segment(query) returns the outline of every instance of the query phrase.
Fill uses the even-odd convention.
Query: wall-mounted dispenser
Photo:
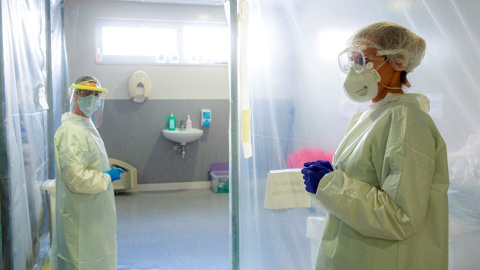
[[[211,125],[211,110],[209,109],[201,109],[201,126],[208,127]]]
[[[134,72],[130,77],[128,84],[128,88],[130,96],[133,100],[135,102],[143,102],[148,98],[149,98],[151,92],[152,84],[151,80],[148,74],[143,71],[139,70],[139,71]]]

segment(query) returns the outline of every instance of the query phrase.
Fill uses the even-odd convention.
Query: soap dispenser
[[[201,112],[201,126],[208,127],[210,127],[211,123],[211,110],[209,109],[202,109]]]
[[[192,129],[192,122],[190,116],[191,115],[187,115],[186,128],[188,130]]]
[[[168,130],[173,130],[171,131],[175,130],[176,126],[176,119],[173,115],[173,113],[171,113],[171,115],[168,119]]]

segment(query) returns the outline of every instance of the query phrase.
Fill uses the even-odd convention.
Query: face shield
[[[81,84],[72,84],[70,88],[71,97],[70,98],[70,112],[71,112],[84,117],[90,118],[96,127],[99,128],[101,125],[103,113],[104,101],[104,94],[108,92],[108,90],[97,87],[97,82],[86,82]]]

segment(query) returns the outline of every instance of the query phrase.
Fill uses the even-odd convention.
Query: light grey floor
[[[228,194],[224,193],[215,193],[208,189],[149,192],[125,193],[116,195],[117,217],[117,231],[118,269],[132,269],[193,270],[224,270],[229,269],[229,217]]]

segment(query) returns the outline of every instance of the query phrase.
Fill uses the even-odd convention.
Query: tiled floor
[[[128,193],[116,195],[117,215],[118,219],[117,226],[118,269],[151,269],[174,270],[229,270],[229,217],[228,194],[223,193],[219,194],[207,189],[190,190]]]

